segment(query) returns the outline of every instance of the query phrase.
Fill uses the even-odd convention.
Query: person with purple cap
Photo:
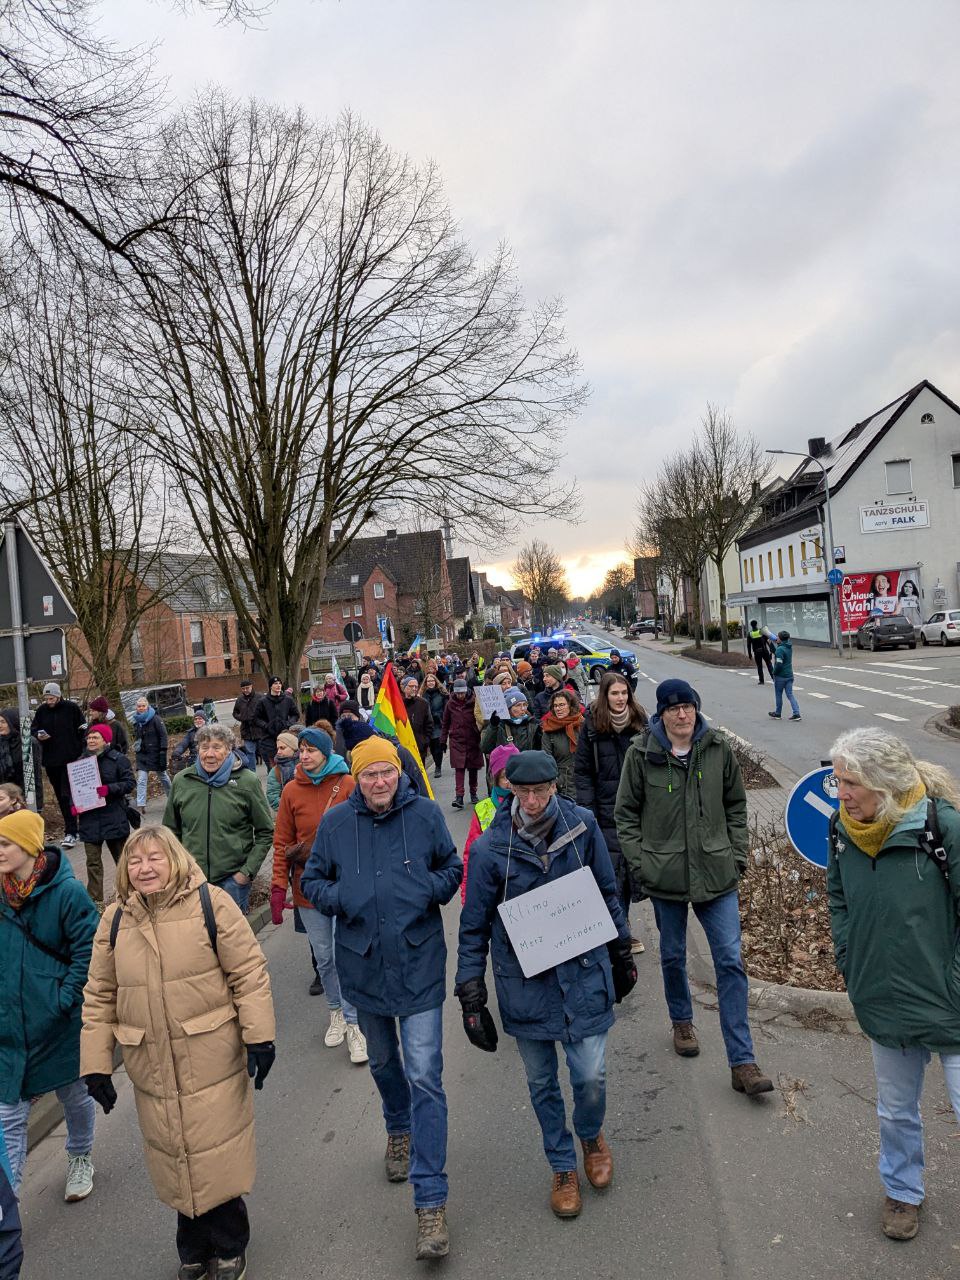
[[[463,879],[461,883],[461,901],[465,904],[467,874],[469,853],[474,842],[488,828],[494,817],[500,804],[513,793],[506,775],[506,767],[511,756],[519,754],[518,748],[511,743],[496,747],[490,755],[491,794],[474,804],[474,814],[462,855],[463,869]]]

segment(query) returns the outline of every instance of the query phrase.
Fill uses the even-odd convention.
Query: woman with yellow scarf
[[[839,819],[829,852],[828,887],[836,961],[861,1026],[871,1042],[877,1086],[880,1135],[879,1174],[886,1193],[881,1219],[883,1234],[897,1240],[912,1240],[919,1228],[919,1210],[924,1198],[924,1155],[920,1100],[925,1069],[933,1053],[939,1053],[953,1109],[960,1121],[960,812],[960,792],[951,776],[941,767],[914,759],[908,747],[884,730],[866,727],[845,732],[833,745],[831,755],[840,801]],[[946,852],[946,875],[931,853],[936,845]]]

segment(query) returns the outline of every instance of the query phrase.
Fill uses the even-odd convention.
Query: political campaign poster
[[[841,628],[842,634],[853,634],[873,614],[902,615],[916,626],[920,625],[922,608],[919,572],[917,568],[845,573],[839,588],[839,601]]]

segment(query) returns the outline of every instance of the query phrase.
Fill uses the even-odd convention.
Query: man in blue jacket
[[[478,1048],[494,1052],[499,1037],[488,1009],[484,976],[490,948],[499,1008],[505,1031],[514,1036],[526,1071],[531,1101],[541,1127],[545,1154],[553,1172],[551,1208],[558,1217],[576,1217],[581,1203],[575,1144],[567,1126],[558,1074],[557,1041],[563,1045],[574,1097],[574,1126],[583,1146],[585,1175],[596,1189],[610,1185],[614,1164],[602,1131],[605,1112],[605,1049],[607,1033],[614,1020],[613,1004],[628,994],[638,979],[627,925],[608,851],[593,814],[556,793],[557,762],[543,751],[526,751],[512,757],[506,769],[514,800],[501,806],[489,828],[471,847],[466,900],[461,916],[456,994],[462,1002],[465,1033]],[[592,948],[532,977],[525,977],[497,909],[498,905],[583,868],[590,867],[619,935],[613,942]]]
[[[388,1181],[412,1181],[418,1222],[416,1256],[423,1261],[448,1255],[446,1150],[447,1105],[442,1083],[442,1006],[445,996],[446,949],[440,908],[457,893],[463,867],[438,805],[418,794],[403,773],[393,741],[375,735],[356,743],[351,752],[351,771],[358,784],[346,802],[332,808],[322,820],[300,883],[301,890],[319,911],[336,918],[336,965],[342,995],[357,1007],[359,1025],[366,1039],[371,1071],[381,1095],[387,1138],[385,1165]]]

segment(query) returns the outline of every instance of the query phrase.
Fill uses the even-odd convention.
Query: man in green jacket
[[[175,776],[162,823],[173,831],[197,861],[209,881],[225,889],[246,914],[251,884],[272,844],[274,821],[259,780],[235,751],[233,736],[225,726],[211,723],[197,733],[198,758],[196,764]]]
[[[700,1048],[692,1024],[692,1004],[686,968],[686,930],[689,903],[705,930],[715,967],[720,1021],[734,1089],[752,1096],[773,1089],[772,1083],[757,1067],[747,1016],[748,981],[741,959],[741,938],[737,882],[746,867],[748,848],[746,797],[740,769],[726,736],[709,728],[700,713],[700,696],[685,680],[670,679],[657,686],[657,712],[646,730],[633,739],[626,755],[614,811],[618,834],[634,885],[651,898],[660,935],[661,967],[675,1050],[682,1057],[697,1057]]]

